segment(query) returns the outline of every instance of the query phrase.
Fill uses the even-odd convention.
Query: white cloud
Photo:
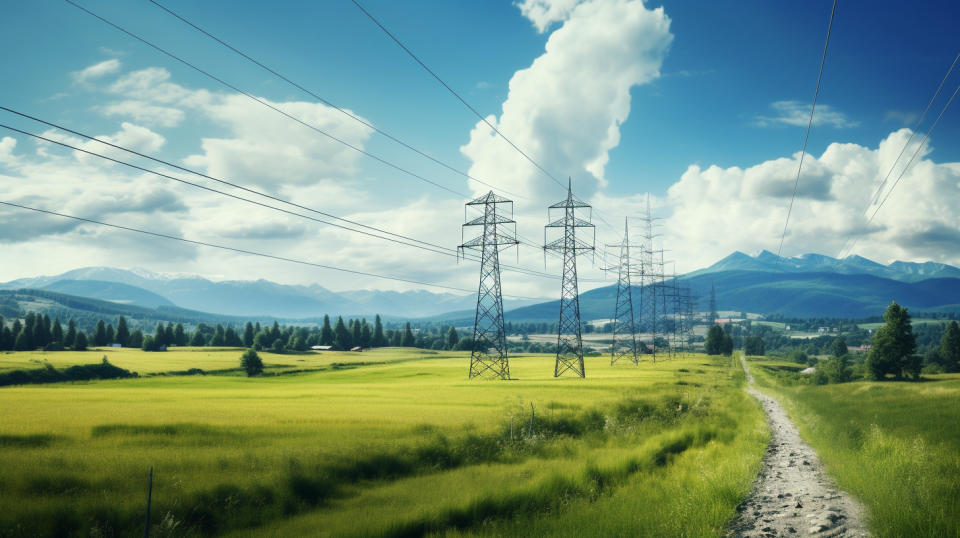
[[[784,246],[784,256],[813,252],[837,255],[849,238],[862,231],[868,231],[857,243],[855,253],[885,263],[895,260],[936,260],[957,264],[960,260],[955,247],[944,248],[950,241],[960,237],[960,215],[954,210],[960,203],[960,163],[936,163],[928,159],[929,149],[923,150],[869,227],[864,213],[873,192],[887,174],[910,135],[908,128],[890,133],[875,149],[850,143],[832,143],[820,157],[807,155]],[[668,191],[669,217],[664,228],[670,232],[666,240],[687,271],[708,265],[733,251],[776,250],[783,228],[797,167],[798,154],[789,159],[784,158],[763,162],[745,169],[691,166]],[[909,159],[903,158],[897,165],[884,191],[888,190]],[[910,156],[916,147],[915,140],[905,154]],[[871,205],[868,216],[877,205]]]
[[[565,21],[570,15],[573,10],[582,0],[524,0],[516,5],[520,8],[522,14],[532,22],[539,33],[544,33],[553,23]]]
[[[72,73],[72,77],[75,82],[79,84],[83,84],[110,74],[117,73],[121,67],[121,63],[116,59],[111,59],[90,66],[80,71]]]
[[[499,118],[492,115],[487,120],[548,170],[563,179],[572,175],[576,192],[583,198],[589,198],[604,181],[604,170],[610,150],[619,144],[620,126],[630,113],[630,88],[655,80],[672,39],[669,29],[670,21],[661,8],[648,11],[640,0],[594,0],[573,6],[563,25],[550,35],[543,54],[528,68],[516,72],[509,83],[509,94]],[[472,161],[470,174],[532,199],[558,199],[562,191],[482,122],[478,122],[460,151]],[[546,9],[554,4],[526,3],[520,7]],[[476,194],[486,190],[472,185]]]
[[[158,127],[171,128],[180,124],[185,116],[184,112],[177,108],[149,104],[143,101],[131,100],[125,100],[104,105],[100,110],[107,116],[124,116],[129,117],[138,122]]]
[[[776,114],[772,116],[757,115],[754,119],[754,125],[761,127],[780,125],[785,125],[806,127],[810,120],[810,105],[796,101],[774,101],[770,106]],[[815,111],[813,121],[813,126],[827,126],[835,128],[850,128],[858,126],[860,122],[851,120],[844,114],[834,109],[828,105],[818,104]]]

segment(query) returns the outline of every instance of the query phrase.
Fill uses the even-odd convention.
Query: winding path
[[[756,390],[744,356],[739,357],[748,381],[747,391],[760,402],[766,414],[771,432],[771,438],[764,457],[763,467],[755,482],[753,492],[739,508],[740,514],[729,529],[728,535],[740,537],[773,537],[796,536],[861,537],[870,536],[863,522],[863,510],[853,498],[836,487],[826,474],[823,466],[813,449],[802,440],[797,429],[776,400]]]

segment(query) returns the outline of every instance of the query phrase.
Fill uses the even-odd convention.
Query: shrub
[[[264,368],[263,363],[257,352],[252,349],[248,349],[241,357],[241,366],[246,372],[248,376],[255,376],[261,374]]]

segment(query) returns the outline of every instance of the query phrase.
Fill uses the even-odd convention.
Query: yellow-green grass
[[[105,347],[81,352],[69,351],[0,352],[0,372],[12,370],[40,368],[49,364],[59,369],[75,365],[97,363],[105,356],[114,365],[146,375],[168,372],[181,372],[196,368],[206,371],[217,371],[239,369],[241,356],[246,348],[174,347],[165,352],[144,352],[138,349]],[[464,354],[456,352],[443,352],[415,349],[379,348],[364,352],[311,351],[300,353],[277,354],[263,351],[260,355],[267,369],[314,369],[329,368],[333,363],[342,364],[363,363],[459,356]]]
[[[194,535],[230,532],[282,535],[325,534],[540,533],[557,514],[569,520],[570,529],[590,529],[582,513],[595,513],[608,520],[607,529],[658,529],[665,535],[719,534],[748,488],[758,466],[766,436],[760,408],[741,393],[742,378],[730,362],[698,356],[674,361],[611,367],[605,358],[587,358],[588,379],[552,378],[553,357],[544,355],[511,357],[513,381],[467,380],[467,354],[394,349],[361,354],[322,353],[310,358],[318,368],[353,361],[354,367],[261,378],[234,376],[158,376],[124,380],[0,388],[0,405],[5,411],[0,431],[0,535],[131,535],[142,522],[147,467],[155,466],[154,535]],[[116,352],[110,362],[142,372],[231,367],[238,361],[238,350],[211,352],[201,348],[164,353]],[[267,355],[264,362],[296,361],[298,356]],[[535,410],[534,435],[528,438],[531,402]],[[12,353],[0,360],[25,360]],[[131,361],[151,367],[133,367],[122,361]]]
[[[960,374],[927,375],[925,382],[858,382],[827,386],[793,385],[770,369],[790,364],[771,361],[751,362],[751,370],[760,385],[777,395],[799,427],[802,435],[816,449],[839,486],[850,492],[865,504],[871,529],[876,536],[960,536],[960,384]]]

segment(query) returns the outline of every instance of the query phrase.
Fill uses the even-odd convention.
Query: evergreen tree
[[[130,337],[130,332],[125,317],[121,315],[118,319],[118,323],[115,336],[115,341],[123,347],[140,347],[138,346],[132,346],[129,341]]]
[[[222,347],[226,345],[224,328],[219,323],[216,327],[213,337],[210,341],[209,345],[212,347]]]
[[[460,339],[459,335],[454,326],[450,326],[446,336],[446,345],[447,349],[455,349]]]
[[[325,346],[329,346],[334,345],[335,337],[334,332],[331,326],[329,315],[324,315],[324,318],[320,334],[320,345]]]
[[[193,331],[193,333],[189,343],[190,346],[199,347],[206,346],[206,342],[205,338],[203,334],[200,330]]]
[[[749,336],[744,339],[744,353],[749,356],[763,356],[765,353],[765,345],[763,339],[759,336]]]
[[[87,338],[85,332],[81,330],[76,332],[76,337],[74,342],[71,348],[76,351],[87,351]]]
[[[362,346],[361,342],[361,338],[362,334],[361,327],[359,321],[351,320],[351,340],[354,346]]]
[[[64,345],[69,346],[73,346],[76,339],[77,332],[75,323],[73,319],[68,320],[68,329],[63,341]]]
[[[953,321],[947,325],[941,338],[939,352],[940,358],[940,362],[946,371],[950,372],[954,372],[960,369],[960,325],[957,321]]]
[[[144,335],[139,329],[135,329],[129,336],[127,340],[126,346],[132,348],[140,348],[142,347]]]
[[[262,350],[269,349],[271,343],[268,331],[261,330],[255,334],[253,348],[257,350]]]
[[[108,324],[106,330],[106,340],[108,344],[115,343],[115,332],[112,324]]]
[[[243,337],[243,345],[248,348],[253,346],[254,342],[255,333],[253,323],[247,322],[245,326]]]
[[[0,328],[0,350],[9,351],[14,350],[15,338],[10,328],[4,326]]]
[[[228,327],[225,332],[225,342],[226,346],[231,347],[244,347],[243,341],[232,327]]]
[[[38,345],[45,346],[52,341],[52,335],[51,330],[52,328],[51,319],[48,314],[44,314],[42,321],[42,325],[40,341],[39,340]]]
[[[164,326],[162,322],[158,322],[156,327],[155,332],[151,340],[152,347],[158,348],[161,346],[166,345],[165,338],[165,330]]]
[[[279,325],[277,321],[275,321],[270,331],[270,335],[273,340],[279,339],[281,335],[281,333]]]
[[[867,357],[866,366],[872,377],[876,379],[882,379],[888,374],[892,374],[897,378],[901,378],[905,370],[919,376],[915,362],[912,357],[916,349],[916,343],[908,310],[893,301],[883,315],[885,322],[875,333],[871,350]]]
[[[54,323],[51,330],[51,342],[58,342],[64,345],[64,336],[62,326],[60,322],[59,318],[57,318]],[[2,318],[0,318],[0,325],[2,325]]]
[[[398,330],[390,330],[388,332],[390,345],[394,347],[400,347],[402,343],[402,332]]]
[[[361,324],[360,344],[359,345],[364,348],[368,348],[371,347],[372,341],[372,335],[370,327],[364,318]]]
[[[174,345],[181,347],[188,345],[188,339],[183,326],[181,323],[177,323],[174,329]]]
[[[305,351],[307,348],[306,342],[301,336],[297,335],[292,340],[290,347],[296,351]]]
[[[168,322],[165,328],[164,333],[164,340],[163,344],[167,346],[171,346],[175,345],[175,337],[174,330],[172,322]]]
[[[103,346],[107,345],[106,324],[102,319],[97,322],[95,331],[94,336],[94,346]]]
[[[352,349],[352,341],[350,332],[345,325],[342,318],[338,316],[337,322],[333,330],[334,336],[334,347],[339,350],[346,351]]]
[[[141,346],[142,351],[154,351],[158,350],[161,344],[157,341],[155,337],[148,335],[143,338]]]
[[[24,351],[31,350],[30,343],[31,337],[30,339],[29,333],[30,331],[25,327],[21,329],[15,340],[14,350],[19,351]]]
[[[402,339],[401,344],[402,347],[414,347],[415,343],[415,338],[413,333],[409,322],[407,322],[405,328]]]
[[[379,314],[376,314],[375,320],[373,334],[371,343],[372,347],[383,347],[387,345],[386,339],[384,335],[382,322]]]
[[[278,338],[274,340],[271,350],[274,353],[281,354],[285,352],[286,348],[283,338]]]

